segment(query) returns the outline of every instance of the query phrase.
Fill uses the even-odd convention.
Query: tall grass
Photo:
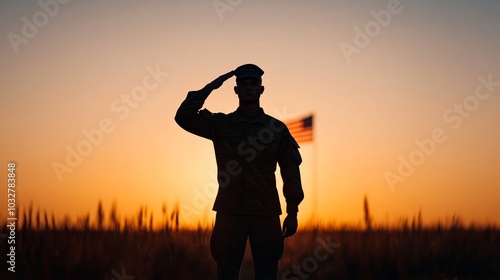
[[[16,279],[115,279],[124,272],[135,279],[215,279],[215,263],[210,256],[209,243],[211,227],[199,225],[196,229],[189,229],[179,224],[179,208],[177,204],[170,209],[164,204],[162,208],[161,224],[155,228],[153,211],[142,205],[132,217],[120,217],[115,201],[107,212],[99,200],[93,222],[90,212],[73,220],[67,215],[57,223],[53,214],[37,209],[33,216],[33,203],[22,211],[21,226],[16,233]],[[410,220],[405,217],[396,225],[375,224],[371,216],[366,196],[363,205],[365,226],[329,225],[310,224],[301,228],[295,236],[285,240],[285,252],[280,262],[280,279],[322,279],[500,279],[500,239],[498,227],[492,225],[466,225],[459,217],[454,216],[446,222],[441,222],[428,226],[423,226],[421,212]],[[242,267],[241,279],[253,279],[251,257],[248,249]],[[339,245],[321,259],[317,258],[318,250],[323,254],[327,251],[321,246],[322,242],[334,242]],[[6,242],[2,242],[0,261],[5,264]],[[12,276],[5,268],[0,273],[0,280]],[[300,268],[303,274],[291,273],[294,269]]]

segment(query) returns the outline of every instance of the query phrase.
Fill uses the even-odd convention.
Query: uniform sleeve
[[[206,109],[200,110],[209,94],[211,93],[211,90],[203,88],[202,90],[189,92],[186,99],[182,103],[178,109],[175,116],[175,120],[178,125],[187,131],[196,135],[212,140],[214,136],[215,126],[215,119],[212,113]]]
[[[287,206],[286,213],[294,213],[298,212],[298,205],[300,204],[304,197],[301,181],[299,166],[302,161],[299,151],[299,146],[287,129],[282,141],[278,163],[280,167],[281,174],[283,182],[283,192]]]

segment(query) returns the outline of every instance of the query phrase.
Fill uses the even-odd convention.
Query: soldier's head
[[[240,101],[247,103],[251,103],[255,102],[259,100],[260,96],[264,91],[264,87],[262,84],[262,76],[265,72],[260,68],[253,64],[245,64],[235,69],[236,82],[236,86],[234,88],[234,92],[237,94]]]

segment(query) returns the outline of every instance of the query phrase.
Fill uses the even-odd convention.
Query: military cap
[[[257,80],[262,81],[261,77],[264,73],[264,71],[256,65],[252,64],[245,64],[240,66],[234,70],[236,78],[236,81],[240,80],[244,78],[248,78],[249,77],[259,79]]]

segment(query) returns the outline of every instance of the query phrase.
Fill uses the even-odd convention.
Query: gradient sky
[[[17,162],[17,202],[25,206],[32,200],[35,208],[54,212],[59,219],[65,214],[75,217],[90,212],[93,216],[99,199],[107,210],[115,199],[122,217],[135,213],[143,204],[160,216],[163,201],[171,208],[178,201],[183,222],[207,221],[213,217],[215,158],[211,142],[183,131],[173,120],[176,110],[189,91],[199,89],[216,77],[246,63],[255,63],[265,70],[263,81],[266,88],[260,103],[267,113],[284,121],[315,113],[315,142],[301,145],[303,182],[306,198],[300,207],[300,219],[305,220],[312,214],[312,184],[316,182],[318,191],[317,215],[320,220],[355,223],[362,221],[362,196],[367,195],[375,222],[393,222],[404,216],[413,216],[421,209],[425,223],[457,215],[467,222],[500,222],[500,129],[500,2],[455,0],[347,1],[235,1],[136,1],[128,0],[76,1],[2,1],[0,5],[0,80],[1,178],[5,178],[8,161]],[[210,96],[204,106],[214,112],[232,112],[237,106],[233,77]],[[68,150],[86,150],[79,163],[75,158],[68,166]],[[135,101],[126,101],[145,85],[149,88]],[[94,144],[87,146],[84,131],[94,135]],[[388,173],[401,178],[391,185],[386,178]],[[58,177],[55,167],[65,165],[68,170]],[[427,151],[420,151],[415,140],[425,143]],[[103,126],[102,138],[94,133]],[[45,11],[38,3],[49,3]],[[0,216],[4,217],[6,208],[2,207]],[[6,182],[0,192],[6,194]]]

